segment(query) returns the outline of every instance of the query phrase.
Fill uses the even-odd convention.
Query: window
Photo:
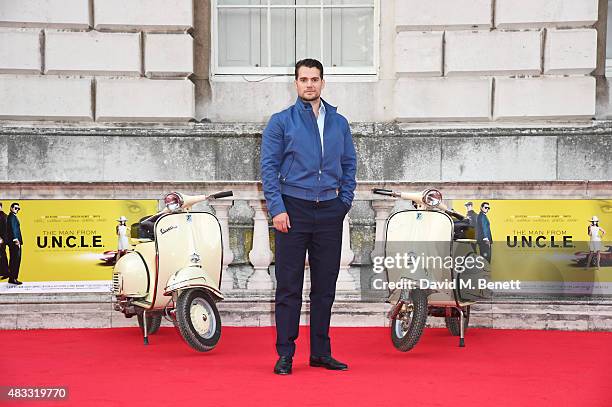
[[[378,0],[212,0],[213,74],[268,74],[291,75],[296,61],[307,57],[320,59],[326,69],[326,74],[376,74],[378,46]]]
[[[606,62],[605,77],[612,77],[612,0],[608,0],[607,26],[606,45]]]

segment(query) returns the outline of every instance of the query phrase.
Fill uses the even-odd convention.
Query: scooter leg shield
[[[169,296],[176,291],[181,291],[185,289],[200,287],[211,293],[218,300],[223,300],[224,298],[215,282],[203,268],[199,267],[186,267],[174,273],[170,278],[164,290],[164,295]]]

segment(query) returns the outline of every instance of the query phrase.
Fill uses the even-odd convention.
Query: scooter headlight
[[[164,203],[167,209],[173,212],[181,208],[183,201],[182,197],[179,193],[175,192],[171,192],[164,197]]]
[[[427,205],[433,207],[437,207],[442,201],[442,196],[441,192],[435,189],[428,189],[430,190],[425,191],[423,195],[423,202]]]

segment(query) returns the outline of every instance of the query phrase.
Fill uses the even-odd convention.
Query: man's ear
[[[325,87],[326,82],[325,81],[324,79],[321,80],[322,84],[321,86],[321,90],[322,92]]]

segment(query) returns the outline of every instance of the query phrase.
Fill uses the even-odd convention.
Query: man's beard
[[[317,100],[320,99],[320,94],[319,96],[313,97],[312,98],[300,97],[303,101],[308,102],[312,102]]]

